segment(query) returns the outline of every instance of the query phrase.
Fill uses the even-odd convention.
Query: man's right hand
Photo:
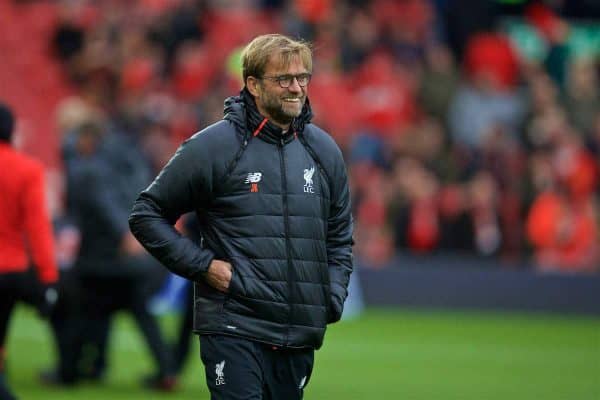
[[[205,276],[205,279],[208,284],[214,288],[222,292],[228,292],[229,286],[231,280],[232,274],[232,266],[230,263],[223,261],[214,259],[211,263]]]

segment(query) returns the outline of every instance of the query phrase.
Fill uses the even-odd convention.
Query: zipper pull
[[[280,138],[280,144],[283,148],[284,144],[284,139],[282,138]]]

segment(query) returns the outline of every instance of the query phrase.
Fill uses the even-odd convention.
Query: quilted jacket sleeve
[[[348,293],[349,280],[353,267],[352,244],[353,224],[347,173],[341,153],[337,147],[332,171],[329,170],[331,193],[330,211],[328,221],[327,246],[331,299],[328,322],[332,323],[337,321],[342,317],[343,305]]]
[[[129,225],[132,233],[148,251],[172,272],[187,279],[199,281],[208,268],[215,254],[209,249],[202,249],[190,239],[180,234],[173,226],[182,214],[195,210],[208,200],[212,191],[212,164],[210,150],[201,134],[197,134],[182,144],[175,154],[149,187],[141,192],[134,204],[129,219]]]

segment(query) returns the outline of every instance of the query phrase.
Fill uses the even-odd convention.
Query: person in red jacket
[[[0,400],[10,400],[15,398],[5,382],[3,363],[5,352],[4,347],[10,316],[16,302],[23,301],[37,305],[43,313],[56,299],[56,292],[53,287],[57,280],[58,274],[53,251],[53,238],[51,225],[47,211],[44,190],[44,169],[41,163],[16,151],[10,144],[14,125],[14,118],[10,109],[0,102],[0,167],[0,241]],[[29,272],[31,262],[35,267],[37,282]]]

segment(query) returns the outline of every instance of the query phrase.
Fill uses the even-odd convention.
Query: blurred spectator
[[[377,25],[381,27],[383,41],[397,61],[408,68],[413,68],[422,62],[425,49],[435,36],[433,20],[435,16],[431,1],[427,0],[407,0],[403,1],[383,0],[376,0],[371,3],[371,8]]]
[[[58,22],[52,40],[53,48],[58,58],[65,63],[69,62],[81,52],[84,44],[84,30],[69,18],[66,17]],[[73,9],[64,7],[65,11]]]
[[[565,106],[570,118],[572,124],[582,136],[588,137],[594,124],[594,120],[600,113],[600,83],[598,77],[598,71],[595,64],[591,60],[583,59],[576,59],[571,64],[569,68],[566,89]]]
[[[346,71],[351,71],[360,66],[378,44],[379,37],[378,27],[373,19],[366,10],[360,9],[352,9],[348,18],[347,23],[341,37],[341,58],[342,68]]]
[[[596,269],[600,260],[598,250],[597,204],[596,199],[598,184],[598,164],[584,146],[581,137],[571,129],[564,118],[552,118],[544,125],[539,126],[540,136],[545,138],[544,147],[540,147],[531,158],[530,164],[533,187],[536,194],[527,217],[527,235],[534,247],[534,255],[538,264],[545,269],[582,270]]]
[[[506,38],[499,35],[482,34],[473,37],[467,45],[465,63],[465,67],[469,82],[461,86],[451,104],[449,112],[449,124],[452,137],[456,144],[474,150],[481,148],[487,137],[496,127],[500,127],[508,135],[514,138],[518,137],[518,131],[525,113],[525,103],[522,95],[515,87],[518,78],[517,57]]]
[[[409,157],[396,162],[394,170],[394,181],[395,187],[389,192],[394,193],[391,204],[391,220],[395,230],[396,246],[400,248],[406,248],[417,253],[431,252],[437,247],[440,241],[441,230],[439,218],[437,211],[437,197],[440,186],[438,179],[417,160]]]
[[[353,74],[356,81],[354,98],[359,114],[359,124],[367,129],[374,135],[389,138],[402,133],[402,130],[415,120],[416,114],[415,91],[409,75],[403,73],[400,67],[395,65],[393,60],[389,55],[377,52],[365,59],[363,64]]]
[[[560,88],[564,88],[567,73],[567,69],[570,56],[570,50],[567,44],[569,29],[568,24],[564,21],[547,5],[538,2],[534,2],[525,9],[525,16],[547,42],[549,49],[544,61],[544,66],[551,78],[558,84]]]
[[[78,366],[88,343],[94,344],[98,359],[89,373],[93,377],[101,377],[104,372],[110,319],[117,310],[124,309],[131,312],[150,349],[158,370],[144,383],[157,390],[172,390],[175,382],[169,353],[156,320],[149,310],[148,303],[151,296],[162,284],[164,277],[163,269],[154,262],[129,232],[127,225],[127,216],[135,195],[149,180],[148,167],[136,148],[128,144],[128,139],[110,131],[106,120],[86,122],[65,136],[63,152],[68,179],[67,189],[68,209],[81,232],[81,242],[74,268],[81,295],[80,306],[73,309],[77,315],[71,316],[71,327],[58,332],[58,344],[65,343],[65,338],[60,336],[61,332],[72,336],[73,340],[67,349],[61,349],[56,378],[58,383],[73,383],[82,377]]]
[[[439,10],[444,20],[444,27],[443,31],[445,35],[449,46],[457,57],[462,60],[467,43],[472,36],[480,32],[489,31],[493,27],[497,5],[495,2],[472,0],[436,0]]]
[[[422,118],[420,121],[414,124],[401,135],[395,138],[391,145],[395,157],[410,156],[422,162],[424,166],[430,170],[443,182],[453,182],[460,178],[463,174],[462,168],[451,146],[447,131],[439,120],[432,118]]]
[[[489,172],[481,171],[472,178],[467,189],[470,200],[469,204],[474,234],[474,241],[476,253],[485,256],[489,256],[498,254],[503,240],[500,223],[500,212],[499,214],[500,200],[499,191],[497,182]]]
[[[597,222],[594,217],[598,211],[592,202],[577,203],[564,194],[558,191],[547,191],[539,195],[535,200],[532,206],[527,219],[527,230],[528,236],[534,246],[535,261],[543,269],[549,269],[571,271],[596,269],[599,261],[598,256],[598,235]]]
[[[381,267],[391,260],[394,249],[391,232],[385,228],[387,217],[385,189],[385,177],[384,172],[388,165],[389,156],[384,148],[384,142],[379,138],[367,135],[360,135],[355,138],[349,156],[349,175],[351,188],[353,209],[355,217],[355,237],[356,244],[355,251],[358,257],[364,264],[374,268]]]
[[[428,48],[426,52],[426,66],[420,82],[419,99],[424,111],[441,121],[444,121],[447,114],[451,100],[454,95],[458,85],[460,76],[455,64],[453,57],[448,48],[441,44],[437,44]]]
[[[440,250],[447,252],[455,252],[461,254],[474,254],[475,248],[474,237],[475,237],[473,220],[469,208],[468,193],[465,184],[447,184],[441,191],[439,197],[439,209],[441,224],[441,236],[439,246]]]

